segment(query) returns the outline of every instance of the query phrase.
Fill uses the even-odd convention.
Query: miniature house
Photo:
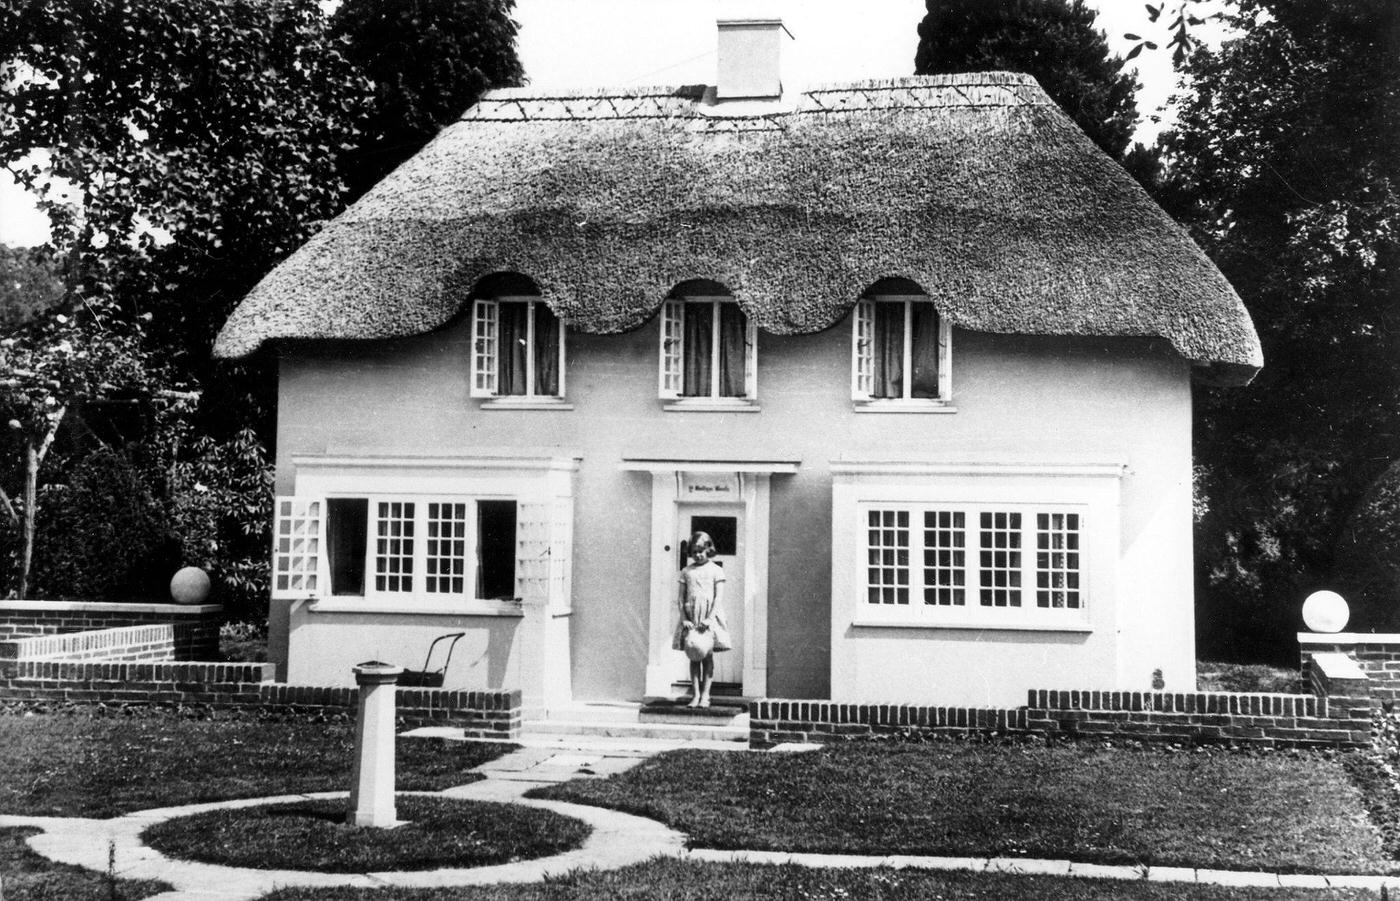
[[[1262,365],[1259,343],[1241,301],[1210,261],[1117,164],[1099,151],[1028,76],[1003,73],[920,77],[793,90],[742,64],[743,87],[711,86],[553,93],[495,90],[268,275],[232,314],[215,349],[224,358],[274,352],[279,364],[276,543],[273,552],[272,651],[280,678],[295,683],[347,682],[354,662],[371,658],[416,667],[434,636],[466,632],[444,677],[449,688],[521,688],[528,709],[671,694],[687,663],[671,645],[684,540],[696,529],[712,534],[725,570],[733,651],[719,656],[717,678],[752,696],[989,705],[1020,705],[1028,688],[1151,689],[1155,670],[1172,690],[1194,689],[1191,413],[1192,379],[1243,385]],[[732,31],[760,47],[778,23],[748,22]]]

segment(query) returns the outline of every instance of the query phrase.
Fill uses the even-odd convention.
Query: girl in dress
[[[711,559],[716,553],[713,541],[706,532],[694,532],[689,543],[690,561],[680,573],[678,601],[680,620],[673,642],[673,648],[685,651],[687,634],[692,630],[713,639],[713,648],[699,660],[691,658],[690,667],[692,694],[687,707],[710,707],[710,695],[714,672],[714,652],[729,650],[731,646],[722,606],[725,577],[723,569]]]

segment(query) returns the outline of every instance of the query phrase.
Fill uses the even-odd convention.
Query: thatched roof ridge
[[[392,338],[431,330],[457,316],[478,280],[499,271],[524,273],[570,327],[593,333],[621,332],[646,323],[675,284],[697,278],[721,281],[762,328],[779,334],[817,331],[840,320],[864,289],[885,276],[913,279],[957,326],[986,332],[1163,337],[1188,359],[1227,381],[1246,381],[1262,363],[1257,336],[1240,300],[1211,262],[1118,165],[1099,152],[1029,77],[1003,72],[859,82],[810,88],[786,108],[714,103],[704,86],[550,93],[527,88],[494,91],[266,277],[235,312],[219,337],[216,354],[237,358],[274,339]]]

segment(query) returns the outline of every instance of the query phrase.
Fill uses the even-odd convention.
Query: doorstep
[[[537,712],[523,721],[521,737],[559,736],[587,736],[623,739],[652,739],[672,741],[739,742],[747,744],[749,736],[749,719],[746,707],[727,707],[716,715],[694,716],[695,711],[672,715],[642,715],[647,706],[637,703],[578,703]]]

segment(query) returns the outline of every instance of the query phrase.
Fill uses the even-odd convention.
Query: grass
[[[1300,672],[1296,669],[1287,669],[1261,664],[1246,664],[1197,661],[1197,682],[1199,691],[1297,693],[1302,690]]]
[[[779,866],[699,863],[662,859],[613,871],[581,871],[537,885],[505,885],[423,890],[385,888],[283,889],[264,897],[263,901],[592,901],[597,898],[682,901],[771,901],[780,899],[904,901],[999,901],[1006,898],[1042,901],[1246,901],[1374,901],[1375,894],[1361,890],[1316,890],[1262,889],[961,872],[939,872],[889,869],[843,870]]]
[[[927,744],[849,743],[806,754],[739,754],[685,750],[666,753],[607,780],[577,781],[536,791],[537,796],[614,808],[658,819],[690,835],[692,846],[839,853],[1023,856],[1092,862],[1294,872],[1385,873],[1393,869],[1357,791],[1339,762],[1317,754],[1194,752],[1007,743],[936,742]]]
[[[171,886],[161,882],[118,879],[74,866],[50,861],[30,850],[24,842],[27,837],[37,834],[39,829],[0,829],[0,874],[5,901],[134,901],[171,890]]]
[[[287,869],[345,873],[485,866],[548,856],[579,847],[591,831],[585,823],[550,811],[517,805],[400,795],[396,800],[397,816],[407,824],[389,830],[346,825],[347,800],[303,802],[213,811],[158,823],[143,832],[144,842],[168,856],[224,865],[262,869]]]
[[[143,809],[287,793],[348,790],[353,772],[353,726],[346,723],[315,723],[248,719],[196,720],[156,713],[140,716],[93,716],[82,714],[0,715],[0,811],[17,815],[109,817]],[[397,744],[397,789],[405,791],[430,791],[473,782],[479,777],[466,771],[516,748],[504,743],[468,743],[423,739],[400,739]]]

